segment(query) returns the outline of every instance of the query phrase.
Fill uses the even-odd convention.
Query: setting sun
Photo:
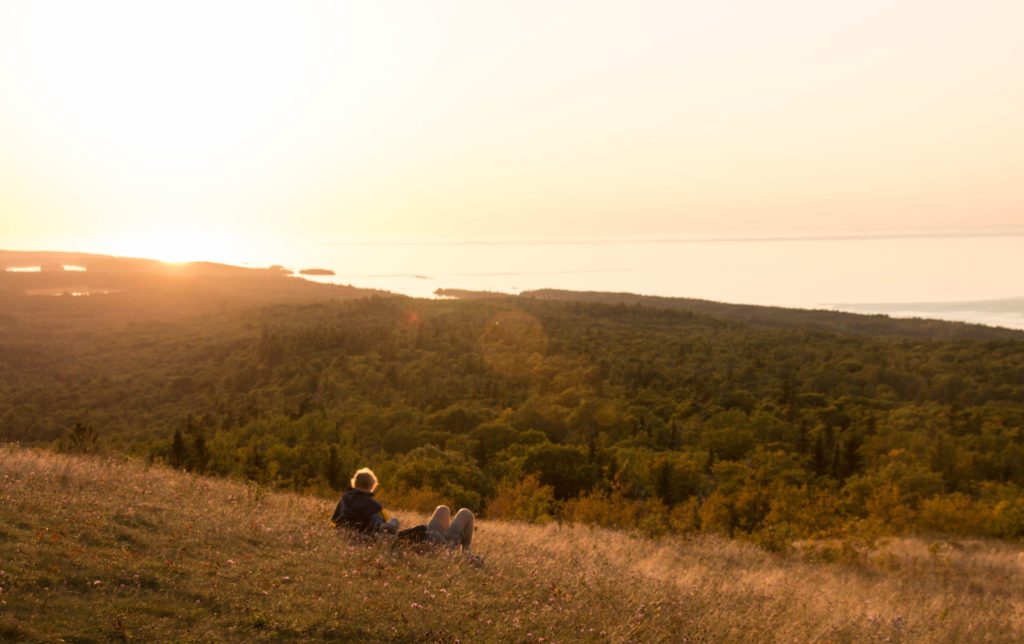
[[[96,251],[118,256],[151,258],[173,263],[197,261],[214,261],[239,265],[247,263],[253,255],[252,248],[243,246],[237,239],[225,236],[199,235],[183,229],[165,229],[130,235],[113,234],[95,242]]]

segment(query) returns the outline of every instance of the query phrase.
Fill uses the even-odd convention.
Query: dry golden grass
[[[787,557],[766,553],[750,545],[711,537],[653,541],[587,527],[479,522],[475,550],[487,559],[482,569],[446,553],[423,555],[377,543],[363,546],[339,537],[327,521],[332,501],[273,492],[234,482],[197,477],[120,458],[78,458],[32,450],[0,448],[0,640],[252,640],[305,639],[419,641],[960,641],[1024,641],[1024,556],[1018,545],[977,541],[894,540],[875,548],[850,549],[849,544],[813,544]],[[407,526],[426,517],[398,513]]]

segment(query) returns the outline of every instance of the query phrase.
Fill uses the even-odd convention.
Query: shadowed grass
[[[0,640],[190,640],[587,641],[1019,641],[1024,638],[1024,559],[1018,546],[991,542],[896,540],[838,563],[819,563],[821,548],[809,546],[786,559],[746,544],[715,538],[652,541],[580,526],[536,526],[480,521],[474,544],[487,561],[483,568],[472,567],[456,554],[419,555],[381,543],[357,544],[338,536],[328,521],[333,502],[185,474],[124,459],[78,458],[38,451],[0,447]],[[398,513],[406,526],[426,517]]]

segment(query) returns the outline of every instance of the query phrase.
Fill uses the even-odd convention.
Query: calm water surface
[[[288,268],[327,268],[337,273],[324,281],[381,289],[421,297],[431,297],[438,287],[515,293],[540,288],[611,291],[698,298],[728,302],[807,308],[825,308],[953,319],[1024,328],[1024,301],[994,306],[957,304],[916,308],[913,303],[962,303],[1023,297],[1024,236],[960,237],[778,240],[684,240],[663,242],[355,244],[294,245],[283,249]]]

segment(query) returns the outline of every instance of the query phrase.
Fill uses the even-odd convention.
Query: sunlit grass
[[[1017,545],[972,540],[957,542],[898,539],[825,563],[828,544],[806,544],[788,559],[764,552],[751,545],[707,536],[686,540],[648,540],[581,526],[533,526],[480,520],[474,546],[487,563],[480,569],[450,554],[424,555],[390,548],[388,544],[360,545],[339,537],[327,520],[332,501],[267,491],[257,486],[193,476],[120,458],[79,458],[31,450],[0,448],[0,639],[110,638],[207,640],[298,639],[476,641],[1020,641],[1024,636],[1024,557]],[[421,514],[399,513],[406,526],[426,519]]]

